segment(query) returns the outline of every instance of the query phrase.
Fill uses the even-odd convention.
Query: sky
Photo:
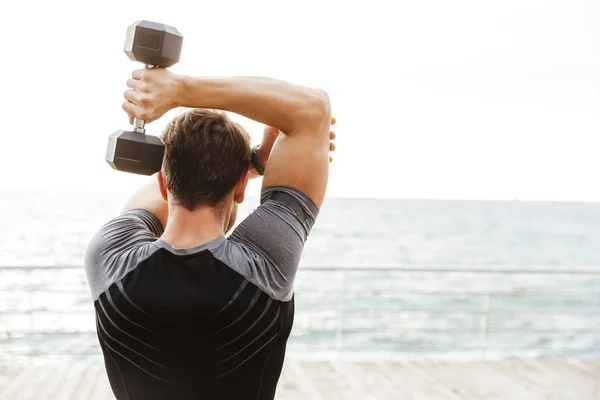
[[[3,191],[26,190],[69,192],[131,192],[148,178],[113,171],[104,160],[107,137],[115,131],[130,127],[121,106],[126,79],[140,65],[130,61],[122,51],[126,27],[138,19],[152,20],[176,26],[184,36],[181,61],[171,69],[177,73],[201,76],[249,75],[267,76],[324,89],[330,94],[338,137],[327,196],[338,197],[600,201],[599,169],[600,95],[600,2],[588,0],[420,1],[212,1],[92,1],[17,1],[3,6],[0,33],[4,39],[0,69],[0,121],[3,151],[0,160]],[[176,110],[148,125],[147,133],[159,134]],[[234,115],[259,142],[262,125]],[[252,182],[249,194],[258,194],[259,182]]]

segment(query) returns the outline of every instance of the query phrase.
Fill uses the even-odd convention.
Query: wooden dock
[[[287,360],[278,387],[276,399],[303,399],[320,400],[339,399],[450,400],[455,399],[486,400],[490,399],[525,400],[596,400],[600,399],[600,362],[568,361],[541,361],[457,362],[412,361],[408,362],[369,362],[307,361]],[[102,364],[69,364],[29,366],[0,365],[0,400],[48,400],[52,399],[69,400],[114,400]]]

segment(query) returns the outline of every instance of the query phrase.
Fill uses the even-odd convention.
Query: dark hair
[[[165,152],[162,169],[165,184],[175,203],[191,211],[202,205],[215,206],[232,190],[249,168],[251,152],[249,135],[239,124],[229,119],[223,111],[204,109],[191,109],[173,119],[164,130],[162,139],[165,145]]]

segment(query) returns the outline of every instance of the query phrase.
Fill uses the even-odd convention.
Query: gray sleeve
[[[319,211],[315,203],[303,193],[293,188],[277,186],[263,189],[260,206],[237,227],[228,240],[236,244],[235,259],[231,260],[237,270],[274,299],[284,301],[290,300],[293,293],[293,287],[296,274],[305,242],[316,219]]]
[[[94,300],[112,284],[121,279],[141,262],[158,249],[152,245],[162,234],[163,229],[157,217],[147,210],[137,209],[128,211],[110,221],[101,228],[92,239],[86,251],[84,262],[87,277]]]

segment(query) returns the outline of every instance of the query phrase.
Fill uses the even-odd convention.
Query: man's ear
[[[240,180],[236,186],[234,196],[234,201],[239,204],[243,202],[245,197],[245,191],[251,174],[249,170],[247,173],[243,174]]]
[[[162,171],[159,171],[157,174],[157,179],[161,195],[163,199],[163,200],[168,201],[167,192],[167,190],[162,173]]]

